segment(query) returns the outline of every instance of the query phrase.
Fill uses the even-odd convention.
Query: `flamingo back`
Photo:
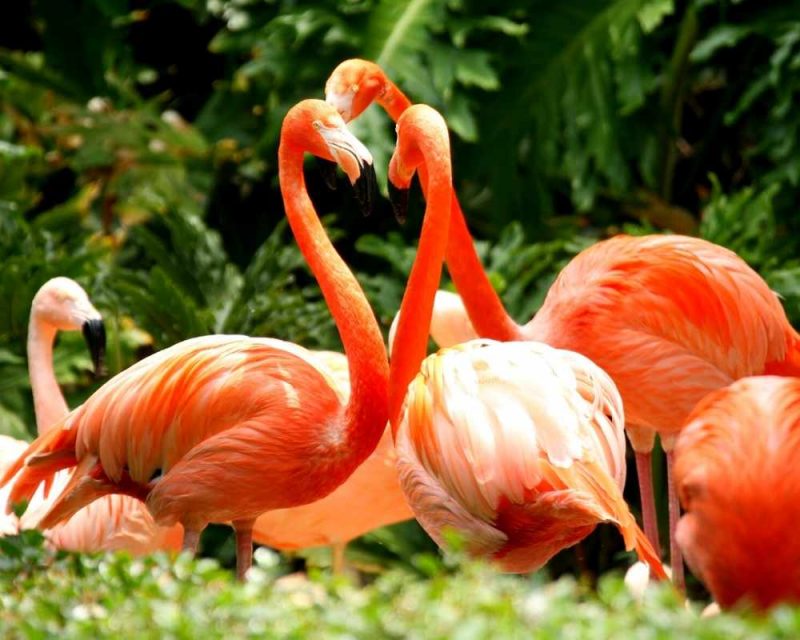
[[[797,464],[800,453],[800,379],[764,376],[743,379],[710,395],[695,408],[677,442],[675,472],[676,483],[685,513],[678,525],[677,538],[689,565],[702,580],[722,607],[729,607],[743,600],[761,609],[779,602],[800,602],[800,540],[796,534],[796,510],[800,500],[800,469]]]
[[[603,367],[613,378],[623,396],[628,422],[673,434],[700,398],[740,377],[762,373],[769,362],[783,360],[794,334],[777,297],[759,275],[733,252],[700,239],[670,234],[638,237],[620,236],[595,244],[572,260],[557,278],[538,313],[525,328],[526,337],[582,353]]]

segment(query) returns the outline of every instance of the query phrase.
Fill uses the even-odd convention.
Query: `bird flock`
[[[520,573],[538,570],[556,553],[581,541],[600,523],[612,523],[656,580],[665,578],[650,468],[657,434],[667,457],[670,566],[675,588],[684,590],[683,558],[723,608],[744,604],[764,609],[780,602],[800,602],[800,540],[794,536],[794,508],[800,501],[800,356],[800,341],[774,292],[736,253],[699,239],[676,235],[616,236],[579,253],[560,273],[533,319],[521,326],[508,315],[482,267],[454,190],[447,122],[431,107],[415,104],[372,62],[354,59],[339,64],[325,86],[326,101],[307,99],[290,108],[283,121],[278,156],[280,187],[290,227],[336,322],[345,353],[316,352],[279,339],[217,334],[187,340],[148,357],[110,379],[79,407],[69,412],[53,372],[52,353],[56,332],[83,330],[98,369],[106,342],[101,317],[78,284],[63,277],[46,282],[33,300],[27,351],[39,437],[31,444],[1,440],[0,500],[8,505],[0,530],[5,536],[26,527],[40,527],[53,547],[83,551],[126,549],[132,553],[196,548],[208,523],[230,523],[236,532],[237,576],[245,580],[255,542],[282,549],[332,544],[336,568],[342,568],[344,544],[369,530],[414,517],[442,547],[454,531],[470,555],[491,561],[499,570]],[[389,339],[389,357],[379,326],[359,283],[330,242],[306,190],[303,166],[305,153],[337,164],[349,179],[362,206],[369,211],[377,196],[372,155],[346,126],[375,101],[396,122],[397,142],[388,170],[390,196],[398,218],[404,216],[411,179],[418,174],[426,202],[418,250]],[[635,454],[643,521],[640,529],[622,493],[626,475],[626,434]],[[437,291],[445,262],[460,295]],[[26,499],[29,505],[19,520],[10,513],[11,505]],[[427,356],[429,333],[441,349]]]

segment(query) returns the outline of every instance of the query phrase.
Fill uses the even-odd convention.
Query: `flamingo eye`
[[[357,93],[358,92],[360,87],[359,86],[358,84],[353,84],[350,89],[353,93]]]

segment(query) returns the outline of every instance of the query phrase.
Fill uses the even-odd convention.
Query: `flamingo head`
[[[323,160],[332,161],[339,165],[349,179],[365,214],[369,214],[377,196],[377,183],[373,160],[369,151],[348,129],[344,121],[335,108],[320,100],[308,99],[300,102],[289,111],[284,120],[281,138],[281,145],[288,145],[309,153]]]
[[[408,108],[399,118],[396,126],[397,142],[389,165],[388,176],[388,191],[395,215],[400,222],[405,221],[410,183],[419,166],[424,162],[423,145],[431,155],[446,152],[449,159],[449,142],[447,126],[442,116],[433,108],[423,104],[417,104]]]
[[[385,74],[377,64],[366,60],[354,58],[340,63],[334,70],[326,83],[325,90],[326,101],[335,108],[346,122],[356,118],[376,99],[386,94],[388,84]]]
[[[49,280],[41,287],[34,297],[31,309],[31,324],[43,324],[55,330],[72,331],[82,331],[92,356],[95,373],[101,374],[106,343],[106,334],[102,317],[90,301],[84,289],[72,279],[64,277],[57,277]]]

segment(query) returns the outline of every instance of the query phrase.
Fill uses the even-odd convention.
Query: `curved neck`
[[[428,337],[436,291],[439,285],[443,260],[445,255],[450,217],[450,199],[452,190],[449,148],[435,136],[420,140],[420,146],[425,162],[430,168],[428,180],[428,197],[418,249],[401,304],[397,329],[394,339],[399,348],[393,346],[390,372],[389,413],[393,431],[396,431],[402,405],[409,384],[417,374],[427,353]]]
[[[503,341],[522,339],[521,327],[509,316],[500,298],[494,289],[475,249],[474,244],[454,189],[452,195],[450,229],[446,255],[447,266],[456,287],[463,300],[470,319],[476,331],[480,336]],[[412,102],[396,85],[386,78],[384,94],[377,101],[395,123]],[[417,168],[424,194],[427,186],[427,171],[424,165]]]
[[[307,192],[303,172],[303,151],[281,143],[279,150],[279,180],[288,220],[298,245],[318,283],[336,324],[348,359],[350,381],[352,392],[345,410],[345,430],[348,449],[357,457],[363,459],[374,450],[386,425],[388,410],[388,360],[384,343],[377,321],[358,282],[331,243],[317,216]]]
[[[29,322],[27,345],[28,368],[34,403],[37,431],[41,435],[50,427],[62,419],[69,412],[66,402],[56,379],[53,366],[53,346],[56,334],[56,329],[38,318],[32,312]]]
[[[384,74],[383,78],[384,84],[384,91],[382,95],[377,98],[377,102],[387,113],[395,123],[406,109],[407,110],[412,104],[409,98],[390,80]]]

